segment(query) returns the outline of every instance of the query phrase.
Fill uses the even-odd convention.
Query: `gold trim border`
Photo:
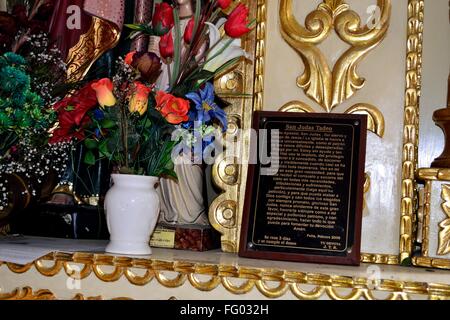
[[[400,263],[412,257],[415,228],[417,221],[415,214],[417,201],[417,183],[415,179],[415,172],[418,166],[419,126],[419,109],[421,92],[423,40],[424,18],[424,0],[408,0],[408,24],[407,57],[405,102],[404,125],[403,161],[402,170],[402,191],[401,208],[400,237]]]
[[[5,266],[13,273],[20,274],[27,272],[34,267],[42,276],[51,277],[63,272],[69,277],[79,280],[85,279],[93,274],[103,282],[115,282],[124,277],[133,285],[144,286],[152,281],[156,281],[161,285],[167,288],[178,288],[189,282],[193,288],[207,293],[222,285],[228,292],[238,295],[246,294],[256,289],[267,298],[281,298],[289,291],[299,299],[315,300],[325,296],[335,300],[377,299],[375,293],[388,293],[387,300],[412,299],[412,295],[426,296],[430,299],[450,299],[450,285],[432,283],[412,282],[389,280],[381,280],[375,283],[373,279],[313,273],[294,272],[277,269],[251,268],[229,265],[207,264],[179,261],[172,262],[156,260],[136,259],[103,255],[82,253],[71,254],[61,253],[53,253],[38,261],[24,266],[0,262],[0,267]],[[75,273],[71,264],[83,265],[82,271]],[[49,297],[49,291],[40,291],[38,296]],[[233,283],[233,279],[245,280],[238,285]],[[209,276],[210,280],[199,279],[198,275]],[[274,282],[279,285],[275,287],[268,282]],[[108,273],[102,269],[108,265]],[[139,275],[135,273],[135,269],[140,269]],[[303,286],[314,286],[307,290]],[[49,265],[53,260],[53,266]],[[348,289],[353,290],[349,294]]]
[[[433,258],[429,256],[429,236],[431,212],[431,202],[432,182],[446,182],[450,181],[450,169],[430,168],[422,168],[417,170],[416,176],[418,181],[424,184],[423,220],[422,229],[422,247],[421,256],[414,257],[412,261],[414,266],[450,270],[450,259],[438,258]]]
[[[22,288],[18,288],[10,293],[0,293],[0,301],[6,301],[25,300],[32,301],[36,300],[40,301],[49,300],[57,300],[55,294],[51,291],[47,289],[44,289],[36,291],[29,287]],[[87,297],[82,294],[76,294],[72,300],[78,301],[97,300],[103,300],[102,296],[91,297]],[[132,299],[126,298],[115,298],[111,300],[130,300]]]

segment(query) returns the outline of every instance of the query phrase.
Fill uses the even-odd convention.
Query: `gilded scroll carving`
[[[305,66],[305,73],[296,79],[298,86],[304,90],[306,95],[323,107],[327,112],[331,112],[334,108],[351,97],[364,86],[365,80],[358,75],[356,71],[358,65],[366,55],[380,44],[386,35],[389,25],[391,13],[391,0],[378,0],[377,4],[381,11],[381,19],[377,26],[373,28],[362,26],[361,19],[343,0],[326,0],[314,11],[308,14],[304,27],[299,24],[294,15],[292,7],[292,0],[280,0],[280,13],[281,32],[284,39],[300,56]],[[330,34],[333,30],[337,33],[341,40],[351,46],[338,60],[332,69],[325,56],[318,47]]]
[[[442,256],[450,253],[450,185],[442,185],[442,194],[441,194],[443,202],[442,207],[443,211],[447,217],[443,222],[439,224],[440,228],[439,237],[439,245],[437,254]]]

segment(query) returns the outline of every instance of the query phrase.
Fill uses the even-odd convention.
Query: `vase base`
[[[144,242],[142,243],[131,242],[115,241],[110,241],[105,250],[105,252],[110,253],[116,254],[131,255],[151,255],[152,251],[148,244]]]

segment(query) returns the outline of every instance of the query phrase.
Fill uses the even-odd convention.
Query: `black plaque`
[[[367,117],[363,115],[313,114],[274,112],[256,112],[254,116],[253,127],[258,133],[258,142],[252,140],[254,165],[250,163],[240,245],[240,255],[244,257],[306,262],[359,265],[360,261],[361,233],[367,125]]]

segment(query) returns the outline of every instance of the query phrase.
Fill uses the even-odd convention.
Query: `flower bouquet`
[[[137,254],[147,254],[151,252],[148,242],[158,218],[160,207],[159,197],[155,189],[160,177],[178,178],[173,164],[185,149],[191,150],[194,142],[201,141],[200,155],[189,156],[189,160],[201,155],[204,148],[214,141],[214,135],[219,136],[228,128],[226,114],[216,101],[212,81],[215,76],[229,69],[247,55],[241,47],[240,37],[249,32],[248,9],[245,5],[239,5],[228,18],[218,18],[221,11],[230,5],[231,1],[197,1],[194,15],[187,23],[182,33],[179,6],[172,6],[164,2],[156,4],[151,25],[129,25],[134,31],[131,37],[144,33],[152,36],[156,45],[147,52],[131,52],[123,59],[118,59],[114,77],[92,81],[69,97],[56,104],[54,108],[58,114],[59,125],[53,133],[51,141],[55,143],[75,140],[83,144],[87,151],[84,158],[85,163],[92,165],[106,158],[113,165],[112,179],[115,183],[106,196],[105,206],[111,238],[107,251],[116,253]],[[226,32],[222,37],[220,30],[223,26]]]

